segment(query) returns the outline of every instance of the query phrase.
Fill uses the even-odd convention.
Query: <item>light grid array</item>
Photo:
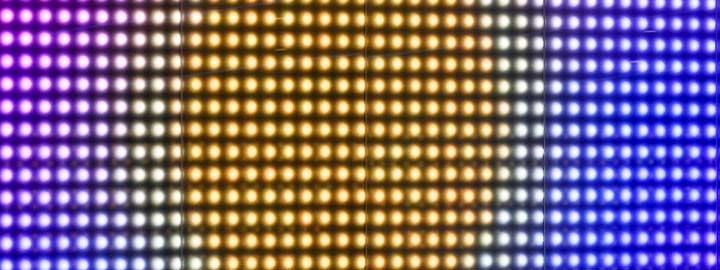
[[[366,247],[365,180],[365,89],[363,51],[365,44],[363,3],[346,1],[298,2],[193,1],[186,6],[185,45],[185,67],[187,78],[184,91],[186,193],[187,269],[364,269],[367,263],[364,255]]]
[[[545,67],[543,30],[545,26],[543,7],[545,0],[482,0],[475,3],[481,7],[480,20],[491,23],[494,48],[489,56],[494,59],[493,82],[493,92],[489,97],[495,108],[495,114],[484,121],[490,121],[496,126],[493,137],[487,142],[495,149],[491,161],[495,174],[489,183],[493,188],[494,197],[491,209],[495,218],[491,227],[480,231],[480,246],[474,249],[480,254],[477,269],[540,269],[544,267],[543,245],[544,203],[545,193],[543,189],[544,171],[544,91],[543,75]],[[468,97],[475,100],[482,97]]]
[[[178,97],[171,97],[180,90],[179,69],[179,31],[180,14],[177,5],[164,1],[142,2],[116,1],[1,1],[0,6],[0,269],[180,269],[181,194],[179,187],[170,188],[180,180],[180,169],[172,160],[179,161],[179,154],[171,155],[172,144],[179,153]],[[175,132],[170,134],[173,121]]]
[[[383,1],[197,1],[186,4],[185,39],[184,136],[186,188],[186,256],[188,269],[468,269],[542,265],[542,90],[542,32],[541,1]]]
[[[717,118],[718,9],[716,0],[545,0],[160,0],[38,1],[0,1],[0,269],[610,269],[717,269]]]
[[[547,6],[547,109],[548,154],[546,232],[546,264],[548,269],[717,269],[717,1],[646,1],[548,1]]]

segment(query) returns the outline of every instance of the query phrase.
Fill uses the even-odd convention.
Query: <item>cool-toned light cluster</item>
[[[547,119],[548,146],[546,234],[546,267],[553,269],[716,269],[717,263],[717,1],[655,1],[548,1],[547,6]]]
[[[494,122],[496,129],[492,138],[488,143],[495,148],[495,153],[490,161],[495,171],[493,179],[490,183],[494,192],[494,202],[491,208],[494,216],[493,226],[479,230],[481,244],[477,249],[479,260],[476,269],[541,269],[545,261],[543,255],[543,201],[545,193],[543,189],[544,171],[544,120],[545,108],[543,100],[545,88],[543,77],[545,67],[543,58],[544,50],[543,30],[546,21],[543,15],[543,1],[482,0],[475,4],[481,5],[480,20],[490,23],[492,27],[494,49],[490,55],[495,61],[493,75],[494,89],[489,101],[495,104],[496,115],[487,121]],[[468,141],[477,145],[477,139]],[[479,97],[466,97],[471,100]]]
[[[179,46],[179,13],[176,7],[159,1],[148,3],[117,1],[3,1],[0,5],[0,269],[180,269],[180,194],[177,185],[180,172],[172,162],[171,147],[179,133],[172,134],[168,127],[174,121],[171,95],[179,90],[179,56],[172,48]]]
[[[80,1],[0,1],[0,270],[11,269],[263,269],[717,269],[718,3],[714,0],[216,0]]]
[[[470,269],[538,265],[542,242],[542,76],[541,2],[477,1],[318,1],[231,2],[191,1],[186,6],[185,32],[184,145],[185,158],[186,252],[188,269]]]

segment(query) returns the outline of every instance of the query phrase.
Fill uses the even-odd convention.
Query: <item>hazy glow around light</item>
[[[167,76],[157,72],[167,70],[167,65],[155,59],[178,59],[159,51],[145,51],[138,41],[152,37],[160,38],[169,34],[164,27],[149,27],[138,33],[124,27],[127,22],[137,22],[149,12],[165,11],[162,5],[145,5],[140,9],[133,8],[133,18],[128,18],[130,6],[78,6],[73,10],[41,2],[36,5],[11,5],[0,9],[0,21],[19,28],[4,28],[0,33],[0,93],[0,138],[0,183],[0,208],[0,269],[168,269],[164,264],[150,263],[159,260],[172,260],[164,253],[181,249],[179,241],[160,246],[147,245],[150,238],[178,236],[172,229],[179,229],[179,194],[159,184],[180,179],[153,173],[153,185],[137,185],[148,178],[149,171],[172,169],[166,162],[172,160],[163,149],[170,147],[162,140],[170,137],[165,133],[138,132],[158,125],[165,126],[172,115],[153,99],[173,96],[169,88],[162,89],[168,92],[149,98],[139,95],[144,89],[129,89],[129,81],[144,83],[155,79],[170,80]],[[152,192],[167,193],[164,201],[144,199]],[[133,117],[140,107],[145,108],[143,117]],[[146,160],[145,152],[151,152],[155,160]],[[146,230],[150,220],[155,228],[151,231]],[[135,43],[126,42],[130,35]]]
[[[270,7],[213,10],[211,1],[198,1],[187,8],[184,38],[186,42],[184,110],[186,197],[188,241],[187,266],[191,269],[391,269],[509,267],[519,261],[523,266],[543,264],[534,254],[510,254],[504,250],[516,244],[538,248],[543,245],[538,231],[507,230],[500,232],[488,230],[492,224],[540,225],[544,215],[511,205],[520,202],[537,207],[542,201],[542,166],[516,166],[511,164],[542,160],[542,66],[540,36],[507,35],[515,30],[542,30],[541,9],[535,15],[521,12],[534,3],[503,4],[502,14],[494,14],[467,1],[433,1],[402,4],[407,12],[379,9],[364,14],[355,2],[341,1],[335,4],[349,9],[313,9],[278,11]],[[478,230],[456,230],[453,226],[472,226],[484,232],[481,243],[477,241]],[[399,3],[368,3],[378,8],[393,7]],[[533,57],[514,57],[516,52],[532,51]],[[510,142],[515,138],[534,140],[532,144]],[[269,252],[263,248],[289,250],[287,254]],[[513,99],[514,92],[531,96],[526,99]],[[284,233],[287,228],[300,228],[300,233]],[[273,28],[293,29],[285,32],[264,31]],[[417,230],[413,226],[433,227],[433,231]],[[496,213],[490,206],[494,202],[502,206]],[[496,36],[485,35],[491,30],[501,32]],[[528,117],[529,121],[515,120],[511,117]],[[222,228],[233,228],[231,233],[223,233]],[[495,70],[501,74],[497,78],[490,76]],[[256,228],[273,228],[259,233]],[[342,252],[328,252],[337,247]],[[426,12],[438,8],[442,12]],[[312,227],[315,233],[304,232]]]
[[[552,49],[546,55],[552,64],[547,76],[551,89],[549,98],[548,181],[548,266],[553,269],[627,267],[661,269],[671,267],[712,268],[716,266],[715,241],[701,241],[700,235],[715,235],[717,169],[716,130],[716,64],[706,60],[715,58],[714,14],[701,12],[685,15],[658,15],[655,10],[682,11],[715,10],[715,1],[642,1],[638,2],[596,1],[575,5],[562,1],[553,1],[548,11],[555,32],[548,35]],[[594,72],[587,71],[580,82],[563,76],[579,71],[577,62],[593,63]],[[574,20],[587,22],[587,29],[573,28]],[[588,48],[583,55],[573,54],[573,48]],[[669,231],[652,229],[658,226],[683,229]],[[638,8],[630,18],[622,14],[632,8]],[[574,38],[581,34],[586,37],[584,45]],[[701,50],[699,44],[711,44],[709,49]],[[667,52],[681,57],[665,58]],[[574,247],[581,245],[584,250],[575,252]],[[707,21],[709,25],[701,26],[698,21]],[[680,37],[676,33],[694,33]],[[623,34],[606,35],[610,31]],[[643,33],[654,32],[652,38]]]

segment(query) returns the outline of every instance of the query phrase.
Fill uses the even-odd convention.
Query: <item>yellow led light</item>
[[[184,67],[192,73],[185,80],[184,120],[187,229],[198,238],[189,245],[190,254],[201,254],[201,269],[477,269],[476,258],[468,255],[482,244],[475,234],[458,228],[493,225],[494,192],[488,184],[496,178],[492,159],[510,156],[511,149],[491,145],[493,139],[512,136],[510,126],[493,123],[493,117],[510,115],[514,108],[493,96],[499,89],[493,80],[492,38],[485,32],[492,22],[467,10],[468,1],[442,0],[419,1],[379,0],[303,0],[297,8],[282,8],[286,3],[236,1],[235,5],[253,5],[245,9],[192,10],[189,15],[184,39],[188,49]],[[356,9],[366,4],[372,7],[367,13]],[[466,32],[480,28],[481,35]],[[391,6],[408,10],[382,9]]]

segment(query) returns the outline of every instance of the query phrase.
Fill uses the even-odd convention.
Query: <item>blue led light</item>
[[[717,158],[716,95],[716,1],[558,1],[549,1],[547,12],[548,31],[546,62],[549,68],[546,75],[548,89],[547,186],[546,244],[548,269],[602,269],[606,268],[646,269],[707,269],[715,266]]]

